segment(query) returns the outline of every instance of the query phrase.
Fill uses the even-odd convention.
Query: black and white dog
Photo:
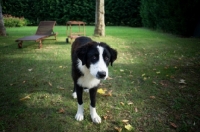
[[[76,38],[72,45],[71,53],[72,59],[72,76],[74,83],[74,89],[73,94],[72,94],[74,98],[77,98],[78,103],[78,107],[77,112],[75,118],[76,120],[81,121],[84,119],[84,112],[82,96],[84,88],[89,90],[91,104],[90,105],[90,114],[93,122],[96,123],[101,123],[101,119],[97,113],[96,110],[95,106],[96,102],[96,95],[98,86],[100,82],[100,80],[105,80],[108,76],[108,67],[109,63],[110,63],[112,67],[112,63],[117,59],[117,51],[113,49],[105,43],[101,42],[99,43],[94,41],[90,38],[86,37],[80,37]]]

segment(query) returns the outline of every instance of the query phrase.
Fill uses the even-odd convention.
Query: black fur
[[[107,67],[110,63],[112,67],[113,62],[117,59],[117,51],[113,49],[105,43],[98,43],[94,41],[90,38],[86,37],[79,37],[73,42],[71,51],[72,63],[72,76],[74,84],[74,88],[75,89],[72,91],[77,93],[77,100],[79,105],[83,104],[82,97],[83,89],[87,89],[83,87],[82,87],[77,84],[78,79],[82,76],[84,76],[84,75],[79,69],[77,66],[78,64],[77,60],[79,59],[82,61],[82,65],[86,65],[86,66],[89,70],[90,64],[91,63],[96,63],[94,62],[96,58],[94,58],[99,56],[95,54],[95,53],[99,52],[94,50],[97,50],[97,45],[104,47],[105,57],[103,52],[104,60],[104,62],[105,60]],[[96,97],[97,90],[99,83],[98,85],[92,88],[91,87],[89,91],[90,95],[91,105],[93,107],[95,107]]]

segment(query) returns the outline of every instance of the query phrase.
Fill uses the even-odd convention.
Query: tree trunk
[[[0,36],[6,36],[6,28],[5,28],[3,19],[2,10],[1,3],[0,5]]]
[[[95,26],[94,35],[97,36],[105,36],[105,26],[104,13],[105,15],[104,6],[104,0],[96,0],[96,5],[95,20]]]

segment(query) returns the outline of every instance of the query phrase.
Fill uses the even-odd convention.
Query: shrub
[[[16,17],[9,15],[5,14],[7,15],[4,15],[4,23],[5,27],[20,27],[28,25],[27,24],[27,20],[23,17]]]

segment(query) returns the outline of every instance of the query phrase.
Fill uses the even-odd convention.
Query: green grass
[[[38,43],[29,41],[24,42],[22,50],[17,48],[17,44],[14,40],[20,37],[34,34],[37,27],[7,28],[8,36],[4,37],[0,37],[0,131],[13,132],[11,131],[28,132],[42,131],[49,132],[65,132],[69,131],[102,132],[116,131],[115,127],[122,128],[122,131],[127,131],[124,125],[129,124],[133,127],[132,131],[138,132],[143,131],[161,132],[184,131],[196,131],[200,129],[200,91],[199,87],[200,75],[200,40],[193,38],[182,38],[168,34],[157,32],[142,28],[118,27],[106,27],[106,37],[92,37],[94,27],[90,26],[86,26],[86,34],[95,40],[105,42],[118,51],[118,59],[114,62],[113,67],[109,67],[110,80],[103,81],[100,87],[112,90],[112,96],[97,95],[97,111],[102,118],[102,124],[96,124],[92,123],[89,113],[89,98],[87,93],[84,93],[85,118],[84,121],[79,122],[74,119],[77,107],[77,102],[71,97],[73,86],[71,75],[71,64],[70,55],[71,45],[65,43],[66,35],[66,26],[56,26],[54,30],[59,33],[57,41],[48,39],[44,40],[42,49],[38,49]],[[179,84],[181,79],[184,79],[186,84]],[[128,123],[123,123],[122,120],[128,120]],[[22,100],[26,96],[30,98]],[[65,110],[60,113],[60,109]]]

